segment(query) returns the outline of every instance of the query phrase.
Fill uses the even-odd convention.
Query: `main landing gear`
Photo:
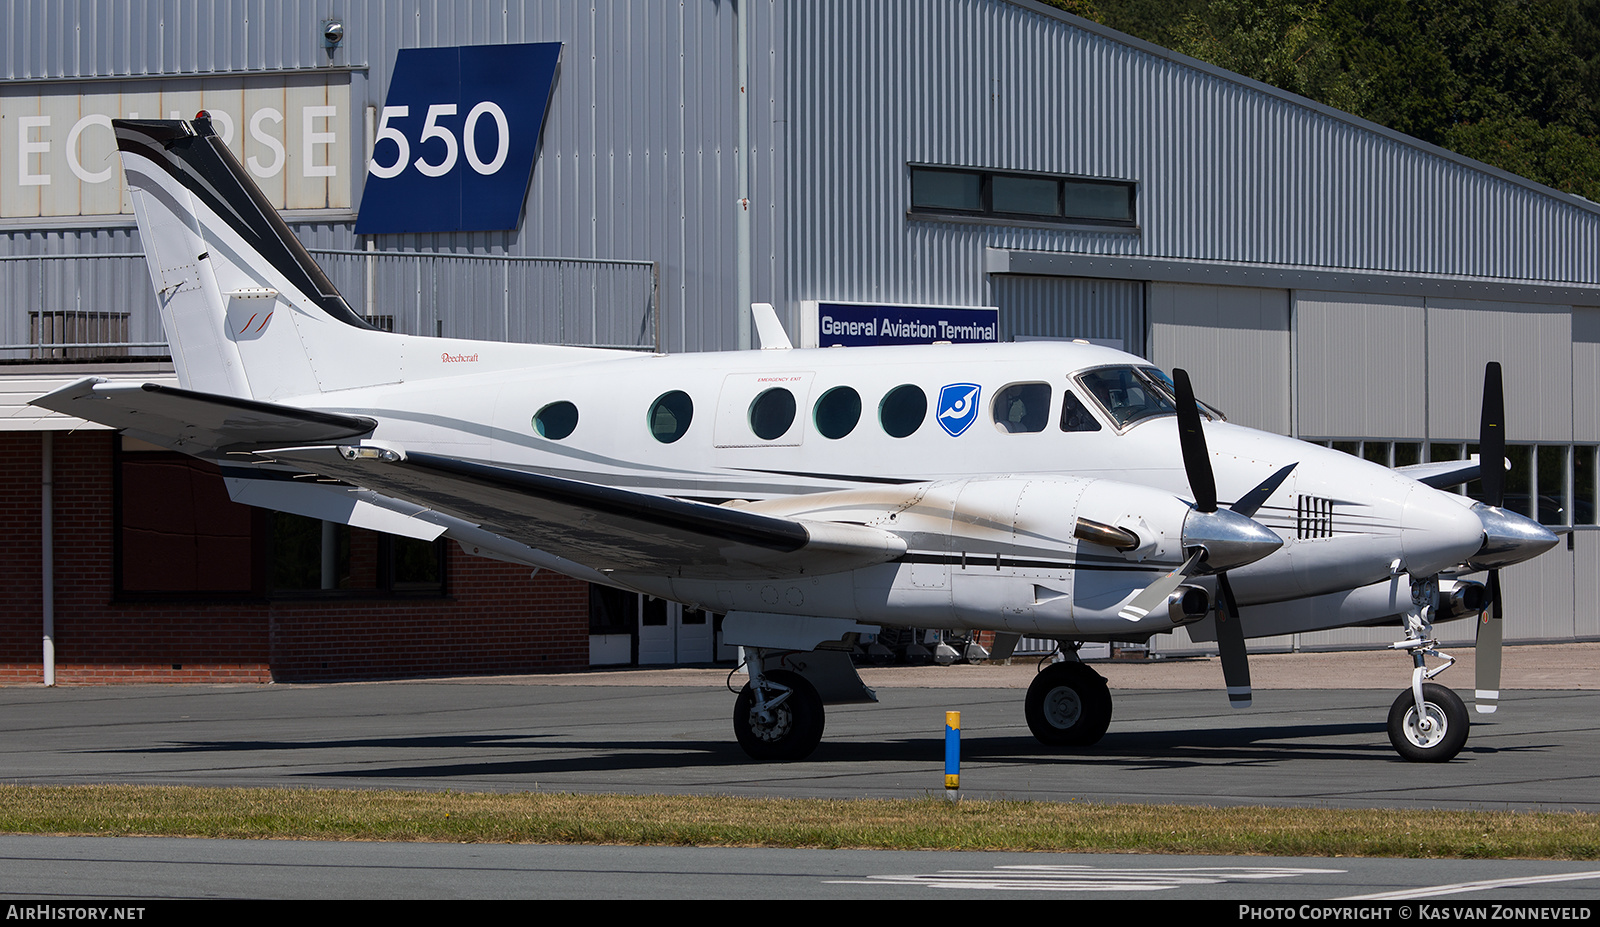
[[[820,742],[825,722],[823,703],[815,688],[796,672],[774,670],[761,674],[761,681],[746,683],[736,701],[733,720],[736,737],[741,747],[751,758],[762,761],[797,761],[809,756]]]
[[[863,684],[852,662],[853,641],[826,641],[816,649],[806,651],[742,646],[742,667],[750,676],[735,701],[733,724],[738,743],[748,756],[758,761],[787,762],[803,760],[815,750],[823,736],[826,704],[876,701],[876,694]]]
[[[1107,730],[1112,716],[1112,702],[1106,680],[1091,667],[1074,660],[1049,665],[1035,677],[1026,695],[1025,714],[1030,729],[1039,742],[1048,746],[1087,746],[1098,742]]]

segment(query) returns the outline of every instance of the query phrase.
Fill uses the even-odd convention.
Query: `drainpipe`
[[[744,0],[735,0],[730,4],[733,11],[738,73],[738,134],[736,160],[737,211],[736,218],[736,269],[737,277],[736,308],[738,320],[738,349],[752,348],[751,331],[752,271],[751,265],[752,235],[751,227],[749,165],[750,159],[748,42]]]
[[[55,686],[54,612],[53,577],[53,432],[45,430],[42,434],[41,463],[42,476],[41,485],[41,567],[43,625],[42,660],[45,686]]]

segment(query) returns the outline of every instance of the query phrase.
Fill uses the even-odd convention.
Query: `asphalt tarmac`
[[[1388,707],[1407,680],[1404,657],[1390,653],[1255,656],[1256,706],[1243,712],[1229,709],[1215,660],[1098,665],[1114,687],[1115,717],[1105,740],[1091,749],[1052,753],[1032,740],[1022,716],[1022,699],[1033,665],[866,670],[880,704],[830,707],[823,743],[807,762],[751,764],[733,742],[727,667],[332,685],[0,687],[0,782],[31,784],[95,783],[704,794],[849,798],[943,795],[943,712],[962,711],[962,795],[1065,801],[1600,811],[1600,645],[1508,649],[1507,688],[1498,714],[1477,717],[1462,755],[1445,765],[1406,764],[1392,752],[1383,729]],[[1353,903],[1316,917],[1465,919],[1485,900],[1536,899],[1562,919],[1591,920],[1600,909],[1600,867],[1588,862],[1230,858],[595,847],[516,847],[0,836],[0,898],[45,900],[219,898],[922,898],[1159,898],[1202,902],[1343,899]],[[1470,697],[1471,666],[1458,666],[1440,679]],[[1249,920],[1238,905],[1218,910]]]
[[[1391,749],[1384,729],[1387,712],[1407,675],[1396,653],[1279,657],[1303,684],[1361,682],[1366,664],[1387,668],[1393,688],[1258,688],[1254,708],[1238,711],[1215,689],[1121,688],[1128,673],[1147,683],[1219,671],[1212,660],[1169,666],[1104,666],[1113,683],[1114,718],[1108,735],[1094,748],[1051,752],[1030,737],[1021,703],[1032,665],[869,670],[879,704],[829,706],[824,742],[807,762],[752,764],[733,742],[727,668],[332,685],[0,688],[0,781],[16,783],[97,783],[710,794],[805,797],[909,797],[942,792],[944,712],[962,711],[962,791],[969,796],[1053,800],[1600,811],[1600,691],[1596,674],[1578,659],[1571,688],[1508,690],[1496,715],[1477,716],[1462,755],[1448,764],[1405,764]],[[1579,644],[1538,660],[1549,667],[1562,652],[1600,657],[1600,647]],[[1449,671],[1469,698],[1470,668]],[[1264,680],[1273,677],[1272,660],[1258,660]]]

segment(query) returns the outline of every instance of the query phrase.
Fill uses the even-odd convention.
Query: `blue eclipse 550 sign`
[[[561,50],[561,42],[400,50],[378,124],[355,233],[360,234],[511,230],[518,226]]]

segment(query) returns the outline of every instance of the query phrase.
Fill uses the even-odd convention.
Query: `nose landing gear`
[[[1391,707],[1387,722],[1388,736],[1393,747],[1404,760],[1415,762],[1446,762],[1454,758],[1464,746],[1469,732],[1470,720],[1462,700],[1448,687],[1428,681],[1453,665],[1455,659],[1437,649],[1437,640],[1431,637],[1431,618],[1439,603],[1439,580],[1436,575],[1411,580],[1411,605],[1404,617],[1406,640],[1389,645],[1393,649],[1409,651],[1413,661],[1412,686],[1398,696]],[[1443,665],[1429,669],[1424,661],[1428,654],[1444,660]]]
[[[1416,762],[1444,762],[1454,757],[1465,743],[1469,729],[1469,716],[1462,701],[1453,690],[1438,684],[1428,683],[1423,685],[1423,697],[1420,705],[1411,691],[1400,693],[1391,707],[1387,724],[1390,741],[1397,753],[1406,760]]]

